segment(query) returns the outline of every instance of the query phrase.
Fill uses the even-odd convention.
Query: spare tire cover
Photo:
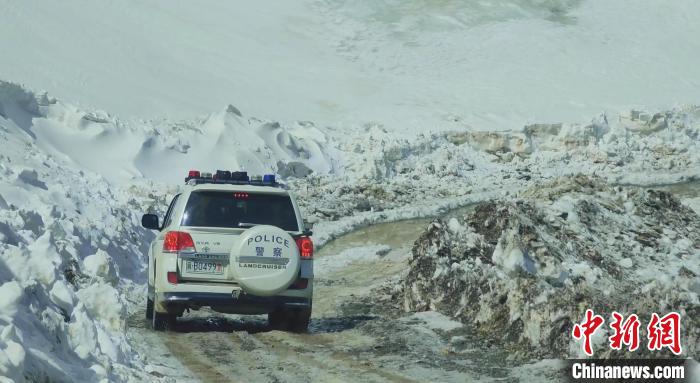
[[[234,246],[231,252],[231,272],[244,291],[257,295],[270,296],[285,290],[289,285],[297,279],[300,266],[299,251],[294,239],[285,231],[275,226],[261,225],[250,228],[240,235],[238,244]]]

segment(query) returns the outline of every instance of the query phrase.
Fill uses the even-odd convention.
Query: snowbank
[[[245,117],[232,104],[204,118],[178,122],[163,121],[124,121],[101,111],[86,112],[68,104],[63,103],[43,93],[35,94],[19,86],[0,80],[0,114],[30,135],[41,150],[61,160],[68,161],[80,169],[93,171],[118,184],[125,184],[134,179],[145,178],[174,184],[182,182],[184,169],[202,169],[212,171],[226,165],[229,169],[245,169],[255,174],[280,173],[285,176],[306,172],[327,173],[333,169],[330,154],[326,152],[325,135],[311,123],[299,123],[286,127],[274,122]]]
[[[488,337],[503,343],[521,357],[580,357],[580,345],[570,337],[572,324],[581,320],[587,307],[609,319],[613,310],[627,315],[636,313],[645,324],[652,312],[665,313],[678,310],[682,317],[682,342],[684,356],[697,356],[700,339],[700,216],[666,192],[612,187],[600,179],[583,176],[558,178],[526,189],[515,200],[492,200],[479,205],[474,212],[447,222],[436,219],[414,245],[409,274],[404,281],[405,309],[413,311],[440,311],[474,327]],[[605,331],[600,331],[596,340],[595,356],[608,356],[612,353],[605,343]],[[649,353],[639,349],[638,355]]]
[[[324,131],[337,156],[335,171],[329,174],[316,173],[299,180],[291,180],[290,187],[296,192],[307,219],[324,223],[317,226],[315,240],[321,244],[345,232],[374,223],[403,219],[438,215],[450,209],[508,194],[543,181],[566,175],[582,174],[602,178],[613,184],[658,185],[697,180],[700,174],[700,107],[687,107],[655,114],[632,111],[613,121],[602,115],[596,117],[588,124],[532,124],[511,132],[454,131],[428,135],[398,136],[376,124],[338,131],[330,127]]]
[[[139,213],[163,204],[163,200],[150,194],[152,187],[146,182],[126,188],[115,187],[99,175],[81,167],[58,153],[46,151],[47,142],[37,137],[48,112],[60,104],[41,95],[37,96],[17,86],[0,82],[0,139],[2,146],[0,157],[0,225],[0,375],[12,381],[47,381],[154,380],[152,376],[142,373],[138,356],[133,353],[126,337],[127,291],[142,285],[145,280],[143,250],[154,234],[139,227]],[[99,150],[86,143],[75,153],[92,158],[92,162],[99,163]],[[66,132],[67,142],[71,133]]]

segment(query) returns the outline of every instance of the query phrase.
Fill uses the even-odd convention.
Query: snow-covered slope
[[[124,117],[191,119],[233,102],[245,115],[266,116],[281,121],[311,120],[323,126],[380,122],[394,131],[433,131],[470,126],[475,129],[513,129],[532,122],[586,122],[592,115],[635,108],[668,109],[678,104],[697,103],[700,96],[700,67],[696,65],[700,46],[700,3],[693,0],[664,1],[660,0],[515,0],[473,1],[320,0],[257,2],[197,2],[83,1],[73,0],[57,2],[0,0],[0,72],[3,78],[48,91],[66,101],[77,102],[85,109],[103,108]]]
[[[45,152],[35,137],[32,118],[39,117],[46,106],[39,105],[44,99],[13,85],[0,82],[0,139],[2,150],[0,156],[0,380],[21,381],[98,381],[103,378],[123,380],[130,376],[147,381],[148,376],[138,372],[139,356],[132,352],[125,333],[127,305],[126,290],[140,289],[144,281],[144,261],[141,255],[145,245],[153,234],[138,227],[138,210],[147,210],[155,198],[148,195],[149,188],[134,185],[128,189],[115,187],[99,174],[78,167],[62,158]],[[81,150],[90,151],[89,145]]]
[[[183,169],[196,168],[212,170],[225,165],[230,169],[244,168],[258,174],[274,172],[292,176],[300,171],[327,173],[334,167],[331,157],[326,151],[326,136],[311,123],[296,123],[288,128],[274,122],[245,117],[232,104],[204,118],[181,122],[155,121],[124,121],[100,111],[87,112],[43,94],[36,95],[17,86],[0,80],[0,113],[33,138],[33,142],[46,153],[66,161],[78,168],[93,171],[112,181],[123,183],[134,178],[144,178],[178,184],[183,177]]]

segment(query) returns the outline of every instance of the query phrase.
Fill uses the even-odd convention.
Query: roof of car
[[[288,190],[279,187],[258,185],[240,184],[225,184],[203,183],[196,185],[185,185],[185,190],[189,190],[193,191],[200,190],[227,191],[233,191],[254,192],[270,194],[288,194]]]

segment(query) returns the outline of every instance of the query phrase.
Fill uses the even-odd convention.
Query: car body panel
[[[310,307],[313,291],[313,259],[300,259],[299,278],[309,279],[305,289],[286,289],[270,299],[252,296],[243,292],[231,275],[229,265],[229,256],[244,228],[224,228],[185,226],[180,225],[190,194],[197,191],[224,191],[283,195],[290,197],[299,230],[286,232],[294,237],[303,234],[304,225],[299,208],[293,195],[284,189],[269,186],[218,184],[201,184],[196,186],[186,185],[181,192],[174,197],[163,220],[163,226],[149,247],[148,288],[148,297],[154,301],[156,311],[163,313],[190,305],[201,305],[203,297],[210,297],[216,306],[225,312],[237,312],[237,307],[241,313],[261,313],[284,303],[304,305],[306,301]],[[196,252],[185,254],[163,252],[164,236],[170,231],[185,231],[191,235],[195,243]],[[202,275],[185,272],[185,261],[196,259],[214,259],[221,263],[224,269],[221,275]],[[167,272],[177,272],[179,277],[178,284],[169,283],[167,276]],[[262,302],[260,310],[256,310],[255,302]],[[246,296],[245,300],[237,299],[242,295]],[[195,297],[190,301],[185,297]],[[226,300],[229,295],[231,300]]]

